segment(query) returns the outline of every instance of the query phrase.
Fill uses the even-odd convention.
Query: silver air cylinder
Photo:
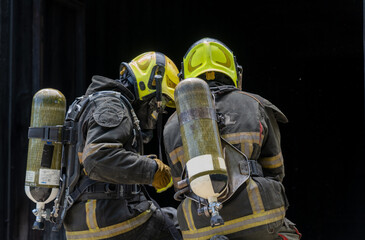
[[[175,98],[176,106],[180,127],[180,131],[183,144],[184,156],[190,187],[194,193],[200,197],[208,200],[209,204],[214,205],[213,210],[217,208],[217,197],[226,189],[228,180],[226,163],[223,157],[223,153],[221,144],[219,131],[216,119],[216,114],[212,96],[207,83],[201,79],[195,78],[188,78],[179,83],[175,90]]]
[[[48,142],[39,138],[30,138],[29,142],[26,173],[25,184],[25,193],[38,206],[32,211],[36,216],[36,221],[32,228],[37,229],[43,229],[43,222],[42,218],[47,215],[44,209],[46,203],[48,203],[54,199],[59,191],[59,187],[62,144],[59,142]],[[53,89],[42,89],[35,94],[32,101],[31,122],[30,127],[38,127],[62,125],[64,124],[65,113],[66,109],[66,100],[64,96],[60,91]]]

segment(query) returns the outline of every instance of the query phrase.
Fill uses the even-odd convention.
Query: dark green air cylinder
[[[35,203],[43,205],[51,201],[57,196],[60,176],[60,170],[62,151],[62,144],[58,142],[48,142],[44,141],[40,138],[30,138],[29,141],[27,163],[25,183],[25,191],[28,197]],[[30,127],[37,127],[63,125],[64,123],[66,107],[66,100],[63,94],[58,90],[47,88],[49,89],[42,89],[35,94],[32,101],[31,120]],[[42,157],[47,150],[50,156],[49,159],[46,163],[43,156],[43,162]]]
[[[184,80],[179,83],[175,90],[175,99],[177,112],[179,121],[184,153],[184,159],[189,179],[189,183],[192,190],[195,194],[210,201],[208,202],[216,201],[217,197],[224,191],[227,185],[227,170],[222,151],[219,131],[216,119],[216,114],[212,96],[207,83],[201,79],[195,78],[190,78]]]

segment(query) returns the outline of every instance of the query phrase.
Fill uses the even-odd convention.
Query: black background
[[[183,56],[192,43],[204,37],[216,38],[230,47],[243,67],[243,90],[261,95],[268,99],[283,111],[289,119],[289,123],[281,124],[282,144],[286,173],[284,183],[290,204],[287,217],[296,223],[303,234],[303,239],[364,239],[363,231],[365,212],[364,199],[364,96],[363,27],[363,3],[359,0],[331,0],[224,1],[158,1],[34,0],[2,0],[0,4],[0,69],[1,73],[0,92],[1,102],[0,195],[0,235],[2,239],[62,239],[62,235],[36,232],[30,229],[34,218],[30,212],[34,205],[23,192],[27,149],[27,129],[29,125],[31,100],[34,93],[41,88],[52,87],[62,91],[70,104],[74,98],[84,92],[93,74],[117,78],[120,61],[129,61],[141,53],[148,51],[159,51],[171,58],[179,68]],[[163,206],[179,204],[172,199],[172,191],[158,195],[150,192]],[[157,153],[156,142],[147,145],[147,151]]]

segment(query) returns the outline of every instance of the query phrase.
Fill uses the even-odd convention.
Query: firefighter
[[[199,78],[208,83],[210,91],[213,96],[217,120],[221,137],[247,156],[250,169],[250,176],[246,182],[234,192],[219,211],[220,216],[224,219],[224,224],[212,227],[209,217],[198,213],[200,202],[189,196],[190,192],[184,192],[186,197],[179,206],[177,212],[178,220],[184,239],[243,239],[247,240],[286,239],[300,239],[300,234],[293,223],[285,218],[288,202],[282,182],[284,177],[284,165],[280,142],[280,135],[278,122],[286,123],[287,119],[281,111],[267,100],[258,95],[241,91],[242,68],[237,63],[232,51],[224,44],[216,39],[204,38],[193,44],[184,56],[180,73],[182,80],[190,78]],[[186,163],[190,159],[184,159],[183,143],[179,129],[179,116],[175,113],[168,120],[164,129],[164,142],[176,192],[182,191],[182,185],[178,184],[186,171]],[[199,113],[202,117],[205,113]]]
[[[115,80],[100,76],[93,76],[92,81],[85,94],[77,104],[77,109],[84,108],[79,119],[77,150],[81,167],[81,174],[76,188],[81,193],[76,197],[75,201],[67,212],[64,222],[67,239],[173,239],[171,232],[171,226],[176,216],[176,209],[170,207],[161,209],[148,199],[147,193],[141,188],[142,184],[152,185],[159,192],[167,189],[172,183],[170,168],[153,155],[142,155],[143,142],[149,142],[152,130],[156,127],[156,120],[165,107],[174,107],[174,89],[179,80],[177,76],[178,71],[174,63],[164,54],[157,52],[145,52],[128,63],[121,63],[120,74],[120,79]],[[87,99],[87,103],[82,99]]]

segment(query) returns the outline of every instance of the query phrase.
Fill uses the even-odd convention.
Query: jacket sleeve
[[[83,128],[86,135],[85,146],[80,160],[84,166],[85,171],[90,178],[94,180],[119,184],[151,184],[157,167],[157,165],[154,160],[127,150],[123,147],[133,136],[132,121],[128,113],[128,109],[122,105],[118,99],[106,98],[97,102],[95,109],[84,124]]]
[[[282,181],[285,175],[284,166],[284,161],[281,149],[281,139],[279,127],[277,121],[285,123],[288,122],[284,114],[267,100],[263,100],[263,106],[261,109],[262,115],[261,113],[262,118],[260,122],[262,124],[263,132],[264,139],[262,144],[261,153],[258,159],[258,161],[262,166],[265,177],[271,177],[279,181]]]

